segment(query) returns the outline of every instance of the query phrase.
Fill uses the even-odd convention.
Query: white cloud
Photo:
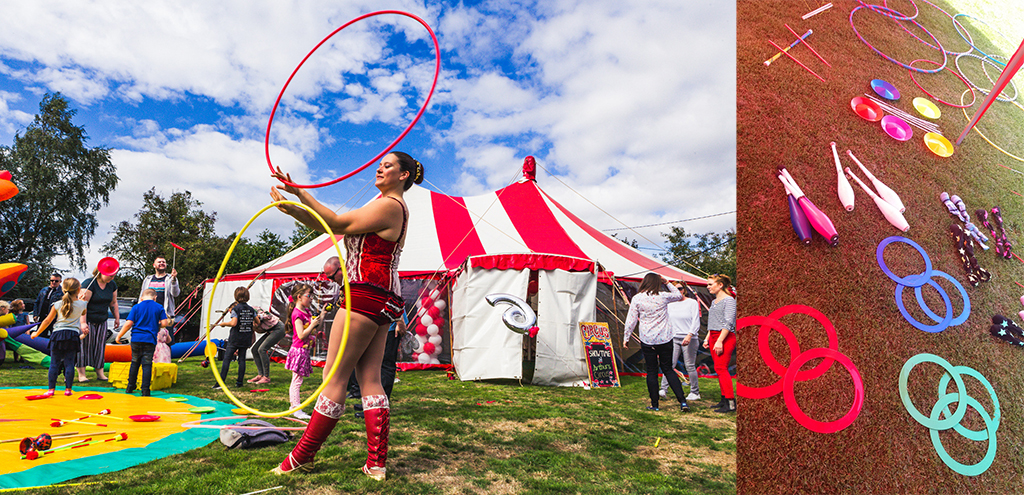
[[[413,12],[435,27],[443,48],[443,72],[432,105],[417,130],[429,144],[417,153],[431,158],[429,179],[449,173],[447,194],[475,194],[502,186],[517,177],[524,155],[534,154],[542,168],[538,182],[558,200],[600,229],[621,227],[601,210],[632,226],[735,210],[735,2],[561,0],[532,4],[498,1],[425,7],[421,2],[401,0],[388,8]],[[8,2],[0,19],[0,75],[31,90],[62,91],[78,104],[134,102],[141,108],[152,102],[212,101],[224,110],[200,125],[183,124],[140,113],[115,132],[113,152],[122,182],[110,207],[101,212],[101,231],[139,211],[142,193],[155,185],[162,195],[187,189],[209,209],[218,211],[220,235],[237,229],[266,202],[271,181],[266,170],[262,141],[270,106],[296,65],[325,35],[353,17],[381,8],[373,1],[190,0],[138,2],[127,0]],[[332,141],[355,146],[390,141],[390,137],[328,132],[334,124],[405,127],[425,97],[435,66],[425,32],[414,20],[383,16],[353,25],[315,53],[291,81],[274,121],[271,153],[274,163],[311,182],[347,172],[308,168]],[[0,93],[0,138],[32,120],[15,93]],[[386,40],[366,28],[388,22],[426,49],[396,54]],[[719,231],[734,225],[734,215],[683,226],[690,232]],[[275,229],[291,230],[291,222],[284,219]],[[549,175],[548,170],[573,188],[572,192]],[[336,93],[331,101],[315,98],[327,92]]]
[[[13,137],[15,132],[33,121],[34,115],[22,111],[11,109],[8,102],[18,102],[21,98],[18,94],[0,91],[0,136],[6,141],[8,136]]]
[[[544,136],[551,146],[544,165],[593,198],[614,216],[631,225],[681,219],[679,215],[698,216],[696,207],[680,207],[680,203],[705,204],[711,190],[722,199],[709,209],[725,211],[735,209],[734,70],[706,71],[702,67],[735,65],[735,13],[710,6],[681,2],[653,2],[641,8],[612,1],[564,1],[551,4],[551,13],[538,19],[515,50],[515,56],[532,61],[536,79],[510,79],[498,67],[452,84],[450,98],[456,105],[454,124],[445,137],[451,141],[470,172],[475,173],[491,187],[496,187],[495,168],[517,167],[521,159],[484,163],[479,160],[495,159],[494,154],[482,153],[488,143]],[[469,11],[442,18],[457,33],[467,33],[463,43],[477,43],[468,33],[487,24],[477,12]],[[567,206],[594,209],[571,193]],[[472,187],[477,182],[463,178],[461,187]],[[520,146],[514,157],[533,152]],[[735,218],[727,218],[715,226],[731,225]],[[659,211],[676,218],[659,217]]]

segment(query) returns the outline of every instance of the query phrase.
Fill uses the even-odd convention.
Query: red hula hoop
[[[828,348],[838,350],[838,335],[832,322],[822,313],[816,309],[805,305],[794,304],[781,307],[769,314],[768,318],[777,320],[783,316],[795,313],[803,314],[811,317],[820,323],[824,327],[828,340]],[[805,371],[800,371],[796,376],[797,381],[806,381],[819,377],[829,370],[834,360],[827,357],[813,369]],[[784,367],[776,361],[769,351],[764,357],[767,365],[777,374],[781,376],[785,374],[788,368]],[[759,344],[763,337],[767,345],[768,330],[762,327],[759,332]]]
[[[917,87],[928,96],[943,104],[956,108],[970,108],[976,101],[976,94],[971,84],[961,75],[952,69],[946,68],[949,72],[953,74],[963,82],[971,92],[972,98],[970,104],[964,105],[959,105],[947,102],[938,98],[927,91],[917,82],[913,74],[914,74],[915,70],[908,70],[912,80]],[[912,67],[915,62],[928,62],[937,65],[939,63],[925,59],[918,59],[913,61],[908,64]]]
[[[270,133],[275,114],[280,102],[292,79],[309,57],[333,36],[347,27],[361,20],[371,17],[384,14],[394,14],[406,16],[420,23],[428,32],[433,42],[435,53],[435,73],[430,90],[424,102],[415,117],[396,139],[389,144],[386,148],[363,165],[345,175],[332,180],[318,184],[302,185],[284,180],[280,182],[293,187],[302,188],[315,188],[331,185],[344,180],[364,170],[391,151],[408,133],[415,125],[425,111],[435,90],[440,71],[441,62],[439,44],[435,33],[425,21],[418,17],[407,12],[395,10],[383,10],[362,15],[346,23],[329,34],[312,49],[301,61],[288,78],[274,104],[268,122],[265,139],[265,154],[267,162],[272,174],[274,173],[274,167],[270,158],[269,147]]]
[[[834,433],[844,429],[848,426],[858,417],[863,405],[865,394],[863,381],[856,367],[848,357],[836,350],[828,348],[814,348],[803,353],[792,362],[783,379],[783,393],[786,406],[793,417],[799,424],[812,431],[820,433]],[[815,420],[802,411],[796,400],[794,388],[797,372],[803,364],[814,358],[833,359],[840,362],[849,372],[853,381],[855,397],[853,403],[847,413],[842,417],[834,421],[826,422]]]
[[[776,319],[763,316],[753,315],[740,318],[735,325],[737,331],[743,328],[756,325],[761,327],[758,337],[759,350],[763,360],[767,363],[767,357],[771,355],[765,330],[769,327],[775,330],[783,336],[789,346],[791,362],[797,359],[800,353],[799,345],[793,333],[782,323]],[[745,398],[762,399],[777,395],[783,391],[783,378],[787,369],[780,374],[776,372],[780,379],[769,385],[761,387],[747,386],[737,380],[736,390],[737,394]]]

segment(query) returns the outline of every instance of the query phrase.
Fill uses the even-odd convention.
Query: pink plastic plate
[[[136,422],[151,422],[159,420],[161,416],[155,415],[133,415],[128,418]]]
[[[91,394],[86,394],[79,397],[79,400],[96,400],[101,399],[104,397],[102,395],[93,393],[89,393]]]
[[[891,115],[886,115],[881,120],[881,127],[889,136],[898,141],[907,141],[911,139],[913,135],[913,131],[909,124],[901,118]]]
[[[109,276],[114,276],[119,269],[119,262],[115,258],[111,257],[104,257],[99,261],[97,266],[99,273]]]

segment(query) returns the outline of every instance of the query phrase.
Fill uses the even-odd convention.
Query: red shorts
[[[388,292],[373,285],[362,283],[354,283],[350,285],[351,301],[351,311],[367,317],[379,325],[389,324],[400,319],[404,309],[404,302],[402,298]],[[343,308],[345,303],[343,290],[338,301],[339,308]]]

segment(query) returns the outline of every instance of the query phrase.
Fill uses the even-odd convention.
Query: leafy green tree
[[[0,262],[20,262],[29,266],[28,272],[15,289],[13,296],[32,297],[53,270],[52,259],[57,256],[65,256],[79,269],[85,269],[85,250],[97,227],[96,212],[109,203],[109,196],[117,184],[116,167],[111,163],[109,148],[85,146],[88,138],[84,127],[74,125],[73,121],[76,111],[60,93],[45,94],[41,101],[39,113],[25,130],[16,134],[12,146],[0,145],[0,170],[8,170],[20,191],[16,196],[0,203]]]
[[[667,238],[669,244],[666,252],[662,256],[663,261],[701,276],[706,276],[712,274],[726,274],[736,285],[736,236],[735,231],[731,230],[721,233],[687,234],[684,228],[672,226],[669,234],[661,234]]]
[[[617,233],[614,233],[610,236],[629,246],[635,249],[639,249],[639,244],[637,239],[630,239],[624,236],[621,238],[617,237]]]
[[[265,228],[257,237],[256,242],[245,238],[240,239],[226,267],[225,273],[235,273],[251,269],[273,260],[285,254],[288,250],[288,245],[281,237]],[[237,234],[232,234],[227,240],[233,242]]]
[[[294,222],[294,229],[289,239],[290,248],[296,248],[309,242],[321,235],[321,232],[316,231],[299,222]]]
[[[215,235],[216,212],[208,213],[202,210],[202,203],[192,197],[189,191],[171,193],[169,198],[162,197],[152,188],[143,195],[144,204],[138,213],[134,215],[135,223],[123,221],[115,226],[112,239],[102,247],[104,253],[116,257],[120,262],[122,267],[118,281],[119,293],[129,297],[137,296],[143,276],[153,271],[152,262],[156,256],[161,255],[174,262],[181,290],[187,294],[207,278],[215,276],[230,242]],[[175,252],[172,242],[182,247],[184,251]]]

